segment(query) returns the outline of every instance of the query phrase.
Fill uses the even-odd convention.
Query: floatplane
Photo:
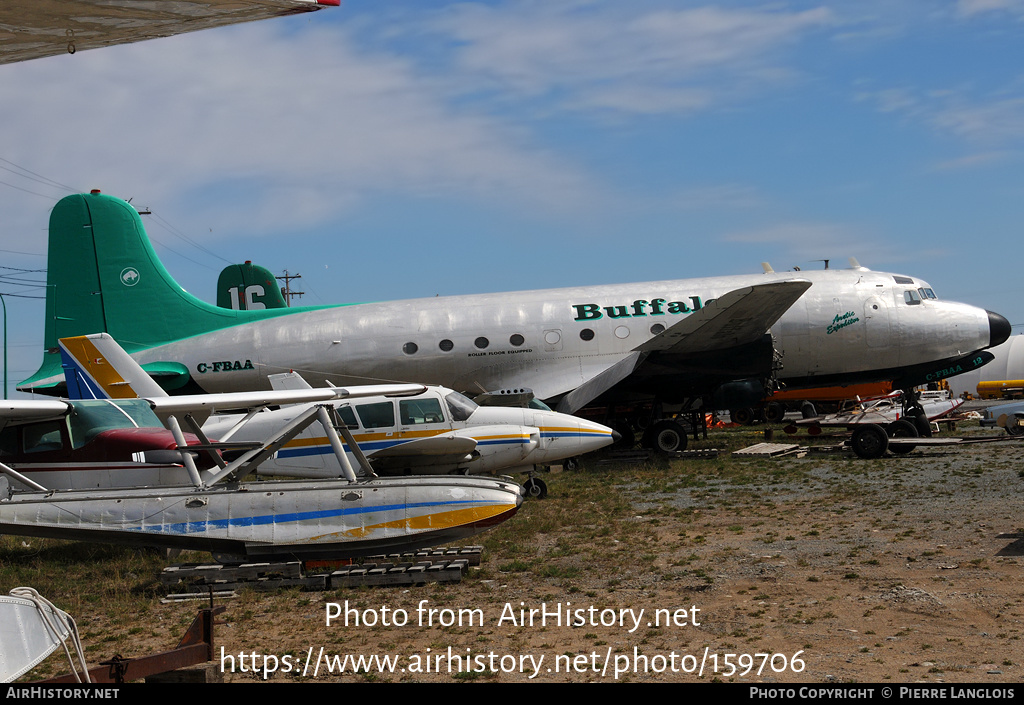
[[[474,535],[515,515],[525,491],[511,479],[469,476],[377,478],[367,463],[360,479],[342,446],[341,437],[357,448],[346,425],[337,421],[334,400],[377,395],[401,397],[423,393],[423,385],[397,384],[345,388],[333,387],[143,399],[53,400],[5,400],[0,406],[0,532],[63,539],[209,551],[245,557],[285,556],[302,559],[356,556],[434,546]],[[334,479],[246,482],[260,466],[305,429],[318,423],[330,443],[342,471]],[[276,404],[302,404],[301,412],[257,442],[211,442],[197,421],[218,409],[257,409]],[[179,418],[193,430],[187,435]]]

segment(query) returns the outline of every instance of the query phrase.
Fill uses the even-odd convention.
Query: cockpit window
[[[454,421],[466,421],[478,407],[476,403],[459,392],[452,392],[445,397],[446,403]]]
[[[915,284],[914,279],[907,277],[898,275],[894,275],[894,279],[897,284],[914,286]]]
[[[359,425],[356,419],[355,414],[351,406],[341,406],[336,408],[336,410],[341,421],[348,429],[358,429]]]
[[[926,298],[931,299],[937,299],[937,296],[931,288],[924,288],[923,290],[924,294],[923,294]]]
[[[918,305],[922,302],[916,290],[905,290],[904,294],[905,302],[909,305]]]

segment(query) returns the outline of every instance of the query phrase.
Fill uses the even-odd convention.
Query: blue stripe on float
[[[135,527],[129,530],[161,533],[186,534],[203,532],[209,529],[222,529],[232,527],[266,525],[280,523],[290,523],[342,516],[404,509],[406,510],[427,507],[437,507],[494,504],[491,500],[447,501],[408,503],[401,503],[389,505],[382,505],[287,513],[192,522],[181,522],[172,524]]]

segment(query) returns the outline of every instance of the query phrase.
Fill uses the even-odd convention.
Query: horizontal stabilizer
[[[691,354],[722,350],[755,342],[790,308],[812,284],[807,280],[789,280],[755,285],[731,291],[717,299],[709,301],[705,306],[634,349],[644,353]]]
[[[526,407],[534,398],[533,389],[523,387],[521,388],[510,388],[497,390],[483,393],[476,396],[472,399],[475,403],[481,406],[520,407]]]

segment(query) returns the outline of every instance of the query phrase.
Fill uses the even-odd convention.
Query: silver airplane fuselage
[[[414,381],[472,392],[519,386],[531,387],[538,399],[551,400],[573,390],[628,356],[636,348],[728,292],[769,282],[807,281],[811,287],[770,327],[771,340],[756,347],[714,349],[703,355],[655,354],[619,387],[674,397],[708,393],[722,382],[766,374],[772,341],[781,358],[778,380],[793,386],[890,379],[909,374],[950,376],[972,354],[1002,341],[1010,333],[1007,319],[980,308],[937,298],[928,283],[915,278],[855,268],[721,277],[369,303],[295,311],[275,318],[253,321],[158,346],[133,354],[139,362],[176,361],[186,366],[198,386],[209,392],[270,388],[266,375],[293,369],[312,380],[339,385],[384,381]]]

